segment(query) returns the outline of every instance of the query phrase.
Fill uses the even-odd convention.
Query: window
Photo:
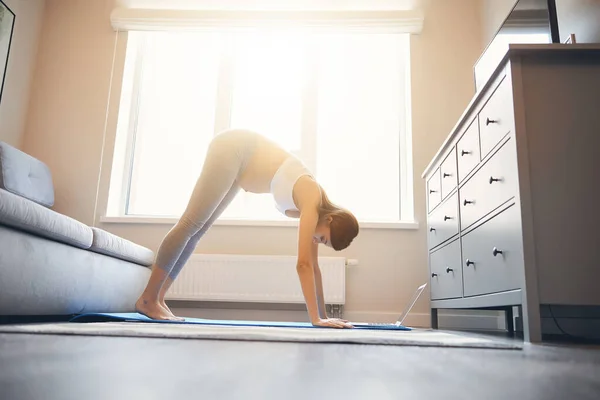
[[[249,128],[264,134],[301,158],[312,170],[332,201],[352,210],[361,221],[394,222],[412,218],[412,170],[410,166],[410,146],[408,102],[408,34],[270,32],[266,33],[201,32],[133,32],[129,34],[109,199],[109,214],[121,216],[155,216],[178,217],[184,209],[200,172],[209,142],[216,133],[230,127]],[[275,209],[271,195],[241,192],[220,219],[267,220],[288,219]]]

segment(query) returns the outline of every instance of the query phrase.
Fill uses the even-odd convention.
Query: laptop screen
[[[424,290],[427,285],[427,283],[426,283],[422,285],[418,287],[418,288],[411,299],[409,303],[405,309],[400,316],[396,324],[402,324],[404,320]]]

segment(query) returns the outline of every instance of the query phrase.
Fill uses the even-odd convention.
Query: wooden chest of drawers
[[[523,321],[525,340],[541,341],[540,306],[545,304],[600,305],[600,293],[597,289],[600,278],[600,253],[596,250],[600,242],[600,215],[594,193],[600,169],[600,45],[555,45],[515,45],[511,47],[489,81],[473,99],[423,174],[427,189],[427,225],[432,326],[437,328],[437,310],[447,308],[506,309],[508,327],[512,330],[512,307],[519,307]]]

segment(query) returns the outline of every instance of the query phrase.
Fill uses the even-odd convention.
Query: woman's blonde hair
[[[349,211],[332,203],[325,192],[321,186],[321,205],[319,209],[319,220],[322,221],[331,216],[330,231],[330,238],[332,247],[337,251],[343,250],[348,247],[359,232],[359,227],[358,222],[354,215]]]

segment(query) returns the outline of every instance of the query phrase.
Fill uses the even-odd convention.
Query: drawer
[[[458,194],[456,193],[451,196],[431,214],[429,216],[428,221],[429,247],[430,249],[442,243],[451,238],[458,233],[459,229],[458,202]]]
[[[478,120],[475,119],[458,142],[457,147],[458,173],[459,181],[462,182],[465,178],[479,163],[481,159],[480,154]]]
[[[518,180],[516,151],[514,140],[510,138],[460,189],[460,210],[461,226],[463,230],[467,228],[516,195],[518,189],[517,178]]]
[[[427,183],[428,207],[428,211],[431,212],[441,201],[441,189],[440,172],[439,167],[429,179]]]
[[[511,290],[520,289],[520,278],[524,267],[521,222],[518,206],[513,205],[468,234],[462,237],[462,249],[464,292],[465,297]]]
[[[509,79],[504,79],[490,98],[479,114],[480,139],[481,147],[481,155],[482,159],[486,157],[495,145],[508,133],[514,129],[514,119],[511,86]]]
[[[440,169],[441,185],[441,191],[442,199],[445,199],[456,187],[458,183],[457,178],[457,170],[456,151],[454,147],[453,149],[448,155],[442,164]]]
[[[462,268],[461,261],[461,251],[460,240],[458,239],[430,254],[430,261],[431,282],[430,291],[432,300],[455,298],[463,296]]]

